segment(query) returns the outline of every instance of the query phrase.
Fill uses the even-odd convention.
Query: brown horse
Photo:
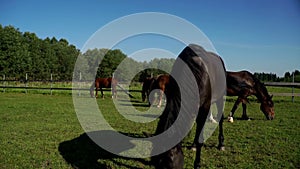
[[[153,77],[147,77],[143,82],[142,89],[142,93],[141,91],[142,96],[142,100],[143,102],[146,101],[146,98],[150,104],[149,98],[150,92],[150,88],[152,84],[155,80],[155,78]]]
[[[96,99],[98,96],[98,91],[100,88],[101,93],[101,97],[104,98],[103,89],[104,88],[111,88],[112,94],[112,98],[116,98],[117,96],[117,92],[116,87],[118,83],[119,82],[115,79],[110,77],[111,78],[96,78],[95,82],[91,85],[90,89],[90,93],[91,97],[94,97],[94,88],[96,92]]]
[[[173,67],[166,92],[167,101],[166,106],[161,116],[156,129],[155,135],[163,134],[167,130],[171,132],[164,139],[176,139],[178,134],[179,134],[191,127],[191,119],[196,119],[196,134],[194,138],[194,143],[196,143],[196,157],[194,163],[194,168],[200,168],[200,160],[201,148],[203,145],[203,132],[201,132],[205,124],[212,103],[217,103],[219,124],[219,144],[217,148],[224,149],[223,122],[223,100],[226,90],[226,80],[224,63],[220,57],[212,53],[206,51],[201,47],[197,45],[189,45],[178,56]],[[156,165],[155,168],[183,168],[183,152],[181,148],[181,142],[180,142],[172,148],[161,154],[152,158],[152,162]],[[152,152],[153,152],[159,148],[154,146]],[[224,84],[223,87],[219,87],[218,84]],[[173,123],[179,125],[174,128]],[[162,142],[166,142],[166,140],[161,140]],[[192,74],[190,74],[188,70],[190,70]],[[178,77],[175,80],[174,77]]]
[[[260,82],[254,75],[247,71],[241,71],[239,72],[227,72],[226,78],[227,84],[227,95],[230,96],[238,96],[238,98],[235,103],[232,109],[228,118],[229,122],[233,122],[233,116],[239,104],[242,103],[243,111],[242,119],[249,119],[246,113],[246,104],[250,101],[248,101],[247,97],[252,95],[256,96],[258,100],[261,104],[260,108],[268,120],[272,120],[273,119],[275,114],[274,109],[274,104],[272,100],[272,96],[269,95],[267,90],[263,83]]]
[[[169,82],[169,74],[161,74],[154,78],[146,78],[143,84],[142,96],[142,100],[145,101],[145,98],[148,97],[149,106],[151,105],[149,104],[154,104],[154,102],[155,98],[153,97],[152,96],[151,101],[149,97],[151,91],[157,89],[159,89],[159,92],[158,97],[159,95],[157,107],[161,107],[162,102],[164,94],[167,88],[167,86]]]

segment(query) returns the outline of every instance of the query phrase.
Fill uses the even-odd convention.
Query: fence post
[[[80,84],[78,92],[78,96],[81,96],[81,91],[80,93],[81,89],[80,91],[81,87],[81,83],[82,77],[81,72],[79,72],[79,84]]]
[[[25,81],[25,92],[27,95],[27,86],[28,74],[26,72]]]
[[[52,85],[53,80],[52,73],[50,75],[50,93],[52,96],[52,87],[53,83]]]
[[[3,86],[4,86],[3,91],[5,94],[5,78],[6,78],[4,73],[3,78]]]
[[[110,98],[114,98],[114,92],[112,86],[111,87],[111,95],[112,97]],[[115,78],[115,74],[113,72],[112,75],[112,83],[114,79]]]
[[[292,88],[292,101],[294,104],[294,87],[293,85]],[[294,77],[295,72],[293,72],[292,81],[292,82],[294,86],[294,84],[295,80],[294,82],[295,75]]]

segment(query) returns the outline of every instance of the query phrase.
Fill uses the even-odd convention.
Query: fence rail
[[[264,85],[266,86],[281,87],[293,87],[300,88],[300,83],[286,82],[265,82]]]
[[[27,94],[27,90],[50,90],[52,95],[52,91],[57,90],[64,90],[69,91],[73,90],[82,91],[87,91],[91,89],[89,88],[81,88],[61,87],[53,87],[53,84],[61,81],[48,80],[40,81],[26,81],[20,80],[22,81],[10,80],[2,80],[4,79],[0,80],[0,81],[2,84],[0,87],[1,88],[5,91],[5,89],[24,89]],[[300,83],[286,82],[264,82],[265,86],[280,87],[288,87],[292,88],[292,91],[289,93],[283,93],[270,92],[271,95],[277,96],[292,97],[293,102],[294,101],[294,97],[300,97],[300,93],[296,93],[294,90],[294,88],[300,88]],[[29,83],[35,83],[38,82],[49,82],[51,85],[48,87],[42,87],[32,86],[28,86]],[[13,82],[11,81],[19,82],[24,84],[24,86],[14,86],[5,84],[5,82]],[[130,90],[126,90],[126,92],[141,92],[141,90],[134,90],[128,89]],[[124,89],[120,87],[117,90],[118,92],[123,91],[124,93]],[[111,89],[107,88],[106,88],[102,90],[105,91],[111,91]],[[62,81],[62,83],[67,82],[67,81]],[[69,82],[71,83],[71,81],[68,81]]]
[[[294,88],[300,88],[300,83],[290,82],[264,82],[265,86],[281,87],[291,87],[292,89],[291,93],[270,93],[273,94],[275,96],[283,96],[290,97],[292,98],[292,102],[294,102],[294,98],[296,97],[300,97],[300,93],[296,93],[294,92]]]
[[[91,89],[89,88],[75,88],[59,87],[52,87],[54,88],[48,87],[34,87],[30,86],[26,87],[18,86],[0,86],[0,88],[7,89],[5,88],[18,89],[27,89],[31,90],[29,89],[38,90],[79,90],[88,91]],[[130,89],[125,91],[132,92],[141,92],[141,90],[138,90]],[[103,91],[111,91],[111,89],[107,88],[103,88]],[[117,91],[124,91],[124,89],[117,89]]]
[[[294,97],[300,97],[300,93],[269,93],[272,95],[277,96],[281,96]]]

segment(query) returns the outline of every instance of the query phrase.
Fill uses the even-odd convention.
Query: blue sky
[[[27,31],[36,33],[41,38],[49,37],[64,38],[79,49],[81,49],[87,40],[100,28],[114,20],[127,15],[143,12],[160,12],[175,15],[184,19],[190,22],[199,28],[211,41],[225,62],[227,70],[237,71],[240,70],[248,70],[252,72],[271,72],[283,77],[285,72],[300,69],[300,0],[235,0],[219,1],[215,0],[197,1],[185,0],[187,1],[155,0],[150,1],[140,0],[136,1],[134,0],[87,1],[60,1],[54,0],[50,1],[28,0],[29,1],[0,0],[0,22],[1,26],[12,25],[19,29],[23,32]],[[134,37],[132,41],[120,46],[122,51],[129,55],[137,50],[144,48],[159,47],[165,48],[175,54],[177,54],[183,49],[178,44],[156,36]]]

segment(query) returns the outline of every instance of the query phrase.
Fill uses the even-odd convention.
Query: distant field
[[[0,93],[0,168],[102,168],[112,168],[116,169],[123,168],[153,168],[149,163],[149,159],[132,159],[119,157],[109,153],[98,147],[86,136],[79,123],[73,105],[72,98],[69,93],[52,95],[46,94],[34,94],[30,91],[28,94],[17,92],[12,92]],[[248,115],[253,119],[250,121],[245,121],[237,119],[241,116],[241,106],[235,114],[235,122],[231,123],[225,122],[224,129],[226,151],[222,152],[216,149],[217,143],[217,136],[218,132],[215,132],[212,137],[208,139],[202,151],[202,157],[201,161],[203,168],[300,168],[300,136],[299,132],[300,124],[300,100],[298,96],[292,104],[290,97],[274,97],[276,115],[274,121],[267,121],[262,113],[259,109],[259,105],[253,98],[248,106]],[[145,124],[135,123],[124,119],[116,110],[109,96],[109,92],[106,92],[106,99],[98,99],[97,101],[100,108],[105,117],[115,129],[130,136],[143,137],[142,131],[154,132],[156,126],[157,120]],[[195,155],[193,151],[184,148],[185,160],[185,168],[192,168],[193,160]],[[136,99],[131,100],[133,105],[139,110],[143,111],[147,110],[146,104],[140,102],[140,93],[135,93]],[[227,99],[224,115],[227,116],[234,102],[233,98]],[[184,140],[183,145],[188,147],[192,142],[194,131]],[[122,94],[119,98],[125,105],[131,103],[127,100],[122,100]],[[87,92],[81,97],[88,97]],[[274,91],[279,89],[269,89]]]

